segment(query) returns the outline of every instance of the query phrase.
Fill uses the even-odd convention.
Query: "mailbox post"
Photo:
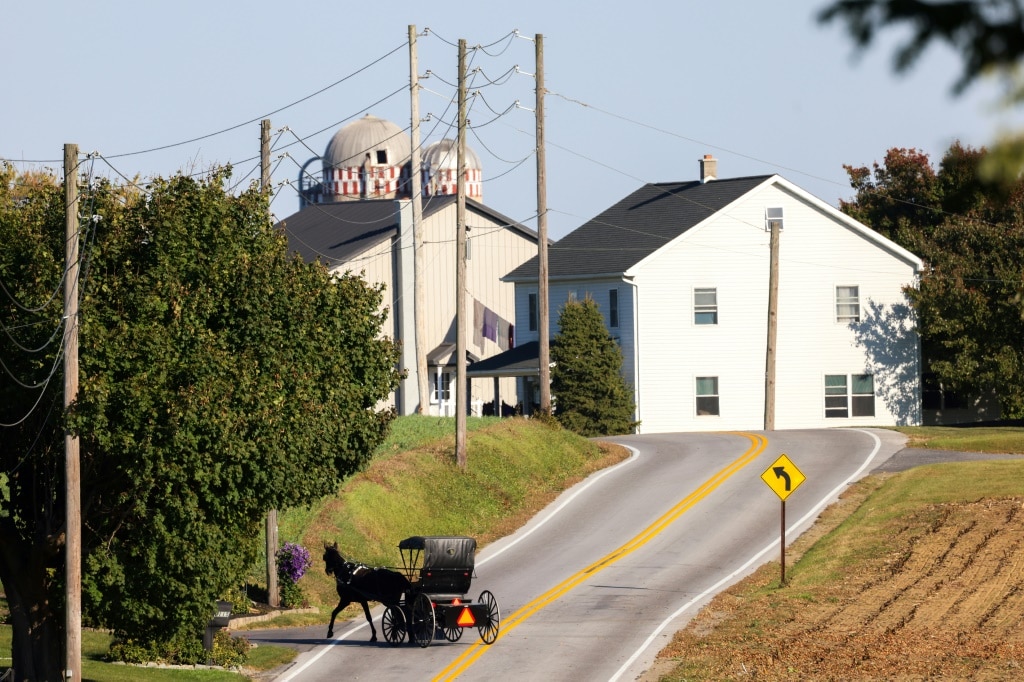
[[[207,651],[212,651],[214,638],[216,631],[229,625],[232,606],[231,602],[218,600],[216,603],[216,609],[214,615],[211,619],[206,628],[204,636],[204,649]]]

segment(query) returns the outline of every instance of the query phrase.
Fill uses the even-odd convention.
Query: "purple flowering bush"
[[[304,592],[297,583],[311,565],[311,558],[307,549],[296,543],[285,542],[276,554],[280,596],[282,605],[291,608],[302,606],[306,600]]]

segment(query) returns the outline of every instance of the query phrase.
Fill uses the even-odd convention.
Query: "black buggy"
[[[437,634],[452,642],[460,639],[464,629],[475,627],[483,643],[490,644],[496,640],[499,632],[500,614],[497,600],[490,591],[484,590],[475,602],[467,597],[475,571],[474,561],[476,545],[475,538],[458,536],[414,536],[401,541],[398,546],[402,556],[402,570],[412,586],[396,604],[387,605],[382,618],[382,629],[385,640],[394,645],[400,644],[406,636],[421,647],[428,647]]]

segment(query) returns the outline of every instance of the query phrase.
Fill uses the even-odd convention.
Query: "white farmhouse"
[[[716,160],[704,157],[699,181],[647,184],[549,247],[550,328],[555,335],[563,302],[588,297],[596,301],[624,354],[623,374],[634,387],[639,430],[644,433],[764,428],[770,257],[769,217],[781,220],[777,316],[775,429],[919,424],[921,419],[919,342],[903,287],[916,285],[921,259],[778,175],[714,180]],[[516,284],[516,338],[520,344],[537,341],[537,258],[511,271],[503,280]],[[517,366],[506,375],[519,375],[520,394],[536,403],[536,372],[522,371],[523,358],[516,356]],[[502,376],[500,356],[473,368],[481,376]]]

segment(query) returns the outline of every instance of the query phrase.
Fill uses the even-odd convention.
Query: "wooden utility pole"
[[[457,186],[456,219],[457,238],[456,243],[456,396],[456,459],[459,467],[464,470],[467,464],[466,447],[466,429],[468,397],[468,385],[466,373],[466,259],[465,151],[466,139],[466,39],[459,39],[458,72]]]
[[[770,230],[770,259],[767,345],[766,351],[765,394],[764,429],[768,431],[775,430],[776,351],[778,318],[779,239],[782,220],[768,219]]]
[[[270,509],[267,514],[265,527],[266,545],[267,588],[267,598],[269,606],[279,606],[279,592],[276,565],[276,555],[278,539],[277,509]],[[261,190],[268,201],[268,220],[272,220],[269,205],[271,195],[270,158],[270,119],[262,119],[261,124],[261,135],[260,139],[261,157]]]
[[[535,34],[536,74],[536,114],[537,207],[538,215],[538,311],[540,410],[542,414],[551,414],[550,377],[550,354],[547,229],[546,188],[546,166],[544,132],[544,97],[543,34]]]
[[[417,413],[422,414],[426,413],[429,402],[429,394],[426,340],[426,304],[424,280],[426,267],[425,254],[423,249],[422,202],[422,181],[420,139],[419,89],[418,80],[417,34],[415,25],[409,25],[408,34],[410,57],[411,140],[411,194],[414,237],[414,290],[415,346],[418,400]]]
[[[78,682],[82,681],[81,660],[81,564],[82,558],[80,452],[78,434],[65,430],[65,465],[66,528],[65,547],[65,628],[66,632],[64,677],[68,680]],[[77,398],[78,388],[79,255],[80,229],[78,213],[78,145],[65,143],[64,152],[66,246],[66,261],[64,287],[64,407],[65,414]]]

